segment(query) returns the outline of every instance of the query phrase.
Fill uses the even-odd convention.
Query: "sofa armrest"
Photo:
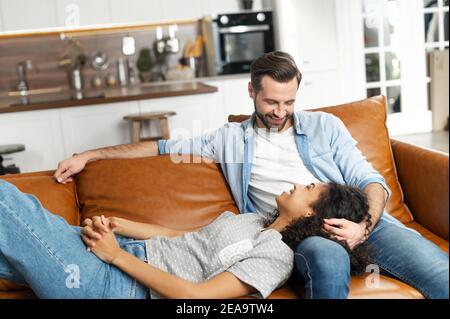
[[[423,148],[406,143],[391,139],[392,147],[399,180],[404,193],[405,202],[413,214],[415,221],[442,238],[449,239],[449,160],[448,154]]]

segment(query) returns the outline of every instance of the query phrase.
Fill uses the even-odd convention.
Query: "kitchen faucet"
[[[18,81],[17,89],[20,93],[22,95],[27,95],[28,88],[28,84],[26,80],[26,70],[32,70],[33,66],[31,61],[30,60],[26,60],[17,64],[17,69]]]

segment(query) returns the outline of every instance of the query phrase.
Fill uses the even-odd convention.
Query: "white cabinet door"
[[[109,0],[111,17],[111,22],[114,23],[138,23],[136,22],[148,23],[162,20],[162,0],[131,0],[127,1],[119,0]]]
[[[248,89],[248,83],[250,80],[249,75],[247,79],[247,77],[236,79],[228,79],[223,81],[224,107],[226,117],[231,114],[235,115],[242,114],[252,114],[254,110],[254,106],[253,101],[249,96]]]
[[[0,31],[1,33],[4,29],[2,15],[3,10],[0,10]],[[1,2],[0,5],[1,7]]]
[[[218,1],[204,0],[203,2],[203,6],[204,14],[207,15],[217,14],[224,13],[229,13],[236,12],[240,9],[239,6],[239,2],[235,0],[224,0]]]
[[[68,26],[80,26],[89,25],[106,24],[111,22],[109,4],[108,0],[57,0],[56,2],[57,22],[59,27]]]
[[[182,0],[162,0],[162,19],[168,20],[187,19],[197,19],[201,17],[203,12],[203,5],[202,0],[188,0],[190,1]]]
[[[203,7],[205,15],[211,14],[232,13],[238,12],[242,10],[240,3],[242,1],[234,0],[220,0],[222,1],[214,0],[203,0]],[[271,0],[255,0],[253,4],[253,10],[270,10],[271,6]]]
[[[75,153],[97,148],[127,143],[131,142],[131,126],[129,122],[123,119],[124,115],[138,113],[138,101],[126,102],[67,108],[61,109],[61,119],[63,134],[65,145],[65,156],[67,157]]]
[[[294,0],[294,6],[297,18],[296,23],[298,38],[290,41],[298,41],[299,55],[301,60],[300,67],[302,72],[334,69],[338,67],[336,35],[336,23],[334,1],[330,0]]]
[[[11,144],[24,144],[27,150],[20,152],[4,156],[6,159],[11,158],[12,160],[5,161],[5,166],[14,163],[20,168],[21,172],[29,172],[56,169],[58,162],[64,158],[64,148],[59,117],[59,110],[43,110],[37,111],[10,113],[0,114],[0,145]]]
[[[340,103],[340,95],[339,90],[338,75],[337,71],[323,71],[325,72],[304,73],[300,87],[297,93],[296,108],[301,109],[308,109],[321,107],[335,105]]]
[[[37,1],[33,0],[0,0],[0,5],[4,31],[29,30],[34,29],[56,27],[57,24],[55,8],[56,4],[56,0],[41,0]]]
[[[215,102],[218,96],[213,93],[210,94],[202,94],[189,96],[177,97],[143,100],[139,102],[140,106],[140,112],[174,111],[176,115],[169,117],[169,131],[171,139],[188,138],[201,135],[213,129],[217,128],[217,124],[210,121],[211,114],[218,111]],[[149,126],[144,126],[142,133],[143,136],[156,136],[160,135],[158,124],[153,124]]]

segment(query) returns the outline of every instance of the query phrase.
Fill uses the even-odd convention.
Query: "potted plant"
[[[147,82],[151,80],[152,78],[152,70],[154,66],[154,62],[150,49],[146,48],[144,48],[140,50],[139,56],[137,62],[137,68],[139,71],[139,76],[141,80],[141,82]]]

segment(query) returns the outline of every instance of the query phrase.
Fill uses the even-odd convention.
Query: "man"
[[[72,180],[72,175],[80,172],[88,161],[111,158],[130,158],[169,154],[190,153],[212,158],[220,165],[241,213],[258,213],[270,217],[276,214],[275,196],[292,188],[292,183],[307,184],[318,182],[334,182],[358,187],[366,193],[369,200],[372,225],[367,233],[364,223],[359,224],[343,219],[326,220],[325,229],[338,239],[345,240],[351,249],[366,240],[374,247],[373,258],[382,271],[412,285],[428,298],[448,298],[449,266],[448,255],[416,232],[406,227],[384,210],[390,192],[383,178],[367,161],[356,147],[356,143],[340,120],[335,116],[322,112],[294,112],[296,95],[301,79],[301,75],[291,55],[281,52],[273,52],[264,55],[253,62],[248,92],[254,103],[255,111],[250,119],[240,123],[228,123],[214,132],[190,139],[148,142],[104,148],[85,152],[60,162],[54,176],[59,182],[64,183]],[[313,236],[302,241],[295,250],[294,278],[305,286],[306,298],[346,298],[349,292],[350,272],[349,255],[342,246],[333,241],[320,237]]]

